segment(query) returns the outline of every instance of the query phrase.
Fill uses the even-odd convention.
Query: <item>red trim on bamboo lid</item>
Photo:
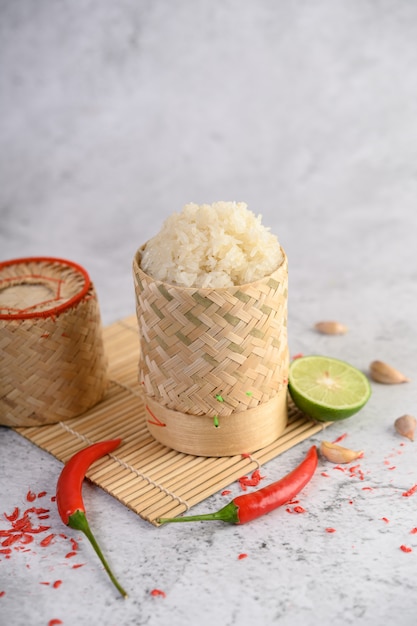
[[[79,302],[85,297],[89,290],[91,285],[91,281],[88,273],[83,267],[73,261],[52,257],[26,257],[0,262],[0,271],[5,268],[10,266],[30,263],[48,263],[58,265],[75,270],[83,277],[84,281],[80,290],[73,296],[61,304],[41,311],[29,312],[7,313],[8,314],[0,313],[0,320],[20,320],[34,318],[43,318],[52,317],[70,308]],[[17,274],[14,278],[8,280],[14,280],[20,278]],[[0,276],[0,286],[3,281]]]

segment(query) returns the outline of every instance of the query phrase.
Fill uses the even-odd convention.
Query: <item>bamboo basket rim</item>
[[[56,257],[40,256],[33,256],[29,257],[23,257],[0,262],[0,271],[5,268],[16,265],[17,266],[27,263],[48,263],[67,267],[76,271],[83,277],[84,281],[82,288],[73,296],[61,304],[41,311],[24,312],[14,313],[0,313],[0,320],[15,320],[36,319],[53,317],[72,307],[84,298],[87,294],[91,285],[91,280],[87,271],[80,265],[72,261]],[[5,280],[0,277],[0,285]],[[18,275],[13,279],[19,279]]]
[[[138,269],[158,286],[159,285],[191,292],[200,291],[198,292],[209,293],[214,291],[234,293],[243,287],[248,288],[256,285],[272,277],[278,270],[282,268],[287,261],[287,257],[284,249],[281,245],[279,246],[282,253],[282,261],[272,272],[254,281],[223,287],[209,287],[191,286],[189,287],[175,283],[163,281],[155,278],[143,270],[138,259],[148,242],[144,242],[134,254],[133,263],[134,270]]]

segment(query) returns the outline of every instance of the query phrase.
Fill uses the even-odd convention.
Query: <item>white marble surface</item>
[[[333,469],[321,459],[318,473],[299,498],[307,513],[290,515],[283,508],[242,528],[211,523],[154,528],[96,487],[85,485],[85,500],[93,528],[130,598],[120,600],[85,540],[80,538],[79,560],[85,567],[72,569],[68,558],[69,540],[57,540],[47,551],[34,544],[6,559],[0,554],[0,613],[2,624],[47,626],[53,618],[65,624],[146,625],[276,624],[293,626],[397,623],[415,626],[417,537],[409,531],[417,526],[416,495],[405,498],[402,493],[417,483],[416,444],[403,440],[392,430],[395,417],[417,411],[416,321],[417,143],[417,5],[411,0],[314,0],[309,2],[156,0],[87,1],[18,0],[0,3],[0,137],[0,259],[32,255],[62,256],[85,266],[96,284],[105,325],[134,312],[131,260],[137,247],[156,232],[165,217],[188,201],[243,200],[276,232],[290,259],[289,335],[291,353],[320,353],[342,358],[366,371],[373,358],[388,361],[405,372],[412,382],[397,386],[372,385],[373,397],[359,415],[329,428],[326,439],[346,434],[345,445],[366,451],[359,467],[365,476]],[[24,510],[27,489],[53,495],[61,463],[5,427],[0,428],[1,530],[7,522],[1,515],[17,506]],[[305,442],[263,467],[266,480],[274,480],[298,463],[306,448]],[[345,337],[322,337],[311,330],[315,321],[331,318],[342,320],[351,330]],[[211,512],[225,503],[219,493],[194,509]],[[49,503],[52,531],[65,531],[53,504]],[[165,591],[166,598],[149,595],[154,587]],[[40,583],[63,580],[58,589]]]

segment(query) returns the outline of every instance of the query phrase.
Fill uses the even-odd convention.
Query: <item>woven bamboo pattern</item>
[[[81,416],[52,425],[15,429],[24,437],[63,462],[88,444],[109,438],[122,437],[122,444],[114,453],[96,462],[87,473],[88,478],[145,520],[157,526],[159,516],[177,516],[217,492],[229,486],[238,494],[238,486],[233,482],[294,446],[304,441],[328,427],[331,423],[317,423],[290,404],[288,423],[280,438],[249,456],[236,455],[228,457],[202,457],[178,452],[162,445],[152,437],[147,428],[147,422],[151,417],[145,408],[142,392],[137,377],[137,365],[139,357],[139,344],[136,317],[133,315],[104,329],[104,345],[109,358],[109,377],[111,381],[105,396],[100,402]],[[278,476],[269,476],[264,468],[268,481],[272,482]]]
[[[215,416],[221,418],[241,414],[261,406],[267,411],[277,393],[285,397],[288,373],[287,318],[287,292],[288,278],[287,259],[283,250],[283,263],[272,274],[254,283],[228,288],[215,289],[187,288],[156,281],[140,268],[141,248],[134,257],[133,267],[141,348],[139,375],[146,397],[162,407],[156,414],[158,418],[169,410],[178,412],[177,434],[171,446],[189,453],[193,448],[181,448],[182,428],[187,416],[206,416],[212,421]],[[229,454],[230,446],[226,445],[224,450],[205,452],[204,437],[196,423],[195,454]],[[264,436],[263,443],[268,443],[268,432],[262,422],[262,414],[257,414],[258,425]],[[167,442],[167,434],[153,428],[154,437],[164,436],[163,443]],[[245,447],[250,443],[244,436],[244,426],[242,422],[240,436]],[[277,437],[277,431],[275,427],[269,434],[269,442]],[[282,414],[277,416],[278,422],[282,424]]]
[[[99,307],[94,287],[84,269],[70,262],[54,259],[35,259],[31,258],[0,264],[0,424],[10,426],[27,426],[48,424],[71,418],[84,412],[102,398],[107,385],[107,360],[104,348]]]
[[[287,338],[287,261],[285,255],[283,263],[273,274],[257,282],[232,288],[222,289],[184,288],[156,281],[140,269],[140,249],[134,260],[134,274],[142,357],[140,367],[140,377],[147,395],[168,408],[194,415],[229,415],[268,401],[286,384],[288,359]],[[220,394],[224,401],[219,403],[216,398]]]

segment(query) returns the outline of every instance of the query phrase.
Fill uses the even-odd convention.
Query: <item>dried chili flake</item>
[[[304,356],[303,353],[298,353],[292,356],[292,360],[299,359],[297,358],[302,358]]]
[[[22,535],[20,534],[14,534],[16,535],[11,534],[5,539],[1,542],[1,545],[5,547],[7,547],[20,540]]]
[[[347,437],[347,433],[343,433],[343,434],[336,438],[333,442],[334,444],[338,443],[343,440]]]
[[[46,586],[49,586],[50,584],[50,582],[45,581],[41,581],[39,584]]]
[[[324,530],[328,533],[332,533],[336,532],[336,529],[331,527],[328,527]]]
[[[301,506],[298,505],[294,507],[294,512],[298,513],[299,514],[306,513],[306,510]]]
[[[30,529],[31,525],[30,520],[26,512],[25,512],[22,517],[12,522],[12,526],[13,530],[18,531],[25,531]]]
[[[159,589],[153,589],[152,591],[151,589],[150,595],[155,597],[158,596],[166,598],[166,593],[163,591]]]
[[[74,539],[72,538],[70,539],[72,548],[73,551],[77,551],[79,549],[79,545],[77,541]]]
[[[31,512],[35,513],[38,517],[42,515],[46,515],[50,513],[50,509],[48,509],[40,507],[32,507],[31,509],[27,509],[26,513],[27,512]]]
[[[45,547],[49,546],[53,539],[55,538],[55,534],[51,533],[53,534],[49,534],[48,536],[41,540],[40,545],[41,547]]]
[[[356,477],[360,479],[360,480],[364,480],[365,477],[363,472],[361,469],[360,465],[359,464],[349,468],[349,470],[351,477]]]
[[[52,584],[54,585],[52,585],[54,589],[56,589],[60,587],[62,583],[62,580],[57,580]]]
[[[323,473],[322,471],[321,476],[326,477],[330,477],[328,473],[324,472]]]
[[[246,491],[246,480],[249,480],[249,478],[244,476],[245,477],[240,478],[239,481],[241,488],[244,491]]]
[[[369,491],[373,491],[373,488],[371,487],[363,487],[362,490]]]
[[[222,496],[225,496],[231,494],[231,490],[226,490],[228,489],[224,490],[221,493]]]
[[[291,513],[295,513],[299,514],[306,513],[306,511],[302,506],[296,505],[298,506],[294,506],[292,509],[288,507],[287,509],[286,507],[286,512]]]
[[[412,552],[412,548],[403,544],[403,545],[400,546],[400,549],[404,552],[408,553]]]
[[[417,527],[413,527],[415,528],[411,529],[410,533],[412,534],[416,534],[417,532]]]
[[[17,507],[16,506],[12,514],[8,515],[5,513],[3,514],[6,519],[10,522],[12,522],[16,521],[19,516],[20,512],[19,508]]]
[[[407,497],[408,497],[414,494],[417,490],[417,484],[416,484],[407,491],[402,493],[402,496]]]
[[[40,526],[36,528],[32,528],[31,527],[30,532],[35,533],[35,534],[44,532],[48,530],[50,530],[51,527],[49,526]]]
[[[265,476],[261,476],[260,471],[259,469],[256,469],[252,474],[250,479],[248,476],[244,476],[239,479],[239,481],[241,488],[245,491],[247,486],[257,486],[259,483],[264,477]]]
[[[347,471],[345,470],[347,469],[339,465],[335,465],[333,468],[334,470],[338,470],[343,472]]]
[[[37,496],[36,495],[35,493],[29,490],[26,495],[26,498],[28,502],[33,502],[35,501]]]
[[[48,622],[48,626],[58,626],[64,623],[59,619],[52,619]]]
[[[76,564],[72,565],[72,569],[77,569],[84,566],[86,564],[80,563],[82,564]]]
[[[246,553],[242,553],[238,555],[238,560],[240,560],[244,559],[248,557],[248,554]]]
[[[30,507],[26,509],[23,514],[23,518],[25,517],[27,518],[30,513],[36,513],[37,509],[36,507]]]
[[[385,517],[383,517],[380,519],[386,523],[389,523],[389,519]]]
[[[0,597],[4,597],[6,593],[5,591],[0,591]]]
[[[38,496],[36,497],[41,498],[47,495],[47,492],[46,491],[42,491],[36,495]]]
[[[74,551],[70,551],[72,552],[67,553],[65,556],[66,559],[71,558],[77,555],[78,554]]]

